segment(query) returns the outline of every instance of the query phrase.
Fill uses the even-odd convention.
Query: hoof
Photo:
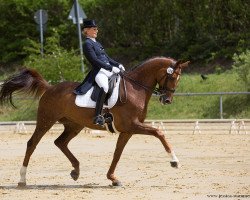
[[[112,186],[121,187],[122,185],[123,184],[119,181],[113,181],[112,184]]]
[[[72,170],[70,174],[72,178],[72,179],[76,181],[79,177],[79,173],[78,173],[74,170]]]
[[[180,166],[179,162],[175,161],[170,161],[171,167],[176,168],[180,168]]]
[[[18,187],[25,187],[26,186],[26,182],[18,182]]]

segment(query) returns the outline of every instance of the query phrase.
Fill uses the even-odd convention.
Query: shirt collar
[[[96,42],[96,39],[95,38],[87,37],[88,38],[95,42]]]

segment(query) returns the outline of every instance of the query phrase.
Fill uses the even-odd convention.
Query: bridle
[[[174,69],[174,72],[171,74],[167,73],[163,75],[163,77],[159,80],[159,84],[161,82],[164,77],[166,77],[164,82],[163,86],[158,86],[160,87],[155,89],[158,93],[158,95],[163,95],[167,92],[169,92],[174,93],[176,89],[174,88],[169,88],[167,87],[168,83],[169,80],[173,80],[174,78],[173,79],[173,74],[177,74],[179,76],[182,74],[175,72],[175,67],[171,66],[170,67]]]
[[[159,86],[159,88],[153,88],[146,86],[139,82],[133,79],[126,74],[125,73],[121,73],[121,77],[122,76],[139,86],[146,90],[151,92],[157,95],[161,95],[159,96],[165,95],[166,92],[169,92],[174,93],[176,89],[174,88],[168,88],[167,85],[169,80],[173,80],[173,74],[182,75],[179,73],[175,72],[176,68],[177,67],[171,66],[168,67],[173,69],[173,73],[171,74],[170,74],[167,72],[161,77],[158,83],[160,83],[165,77],[165,80],[163,86]],[[124,87],[125,91],[126,91],[126,86],[125,89]],[[125,87],[125,82],[124,85]]]

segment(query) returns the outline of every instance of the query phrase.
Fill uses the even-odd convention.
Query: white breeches
[[[101,69],[96,76],[95,79],[96,82],[100,88],[103,88],[104,92],[107,93],[109,89],[109,84],[108,79],[113,73],[104,69]]]

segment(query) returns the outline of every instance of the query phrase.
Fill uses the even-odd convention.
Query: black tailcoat
[[[92,69],[91,70],[83,81],[74,91],[75,94],[80,95],[84,94],[93,86],[95,82],[95,77],[102,67],[103,68],[109,71],[112,71],[112,66],[118,67],[120,64],[109,57],[102,46],[99,42],[95,42],[89,38],[86,38],[86,39],[83,45],[83,51],[86,58],[90,63],[92,65]]]

